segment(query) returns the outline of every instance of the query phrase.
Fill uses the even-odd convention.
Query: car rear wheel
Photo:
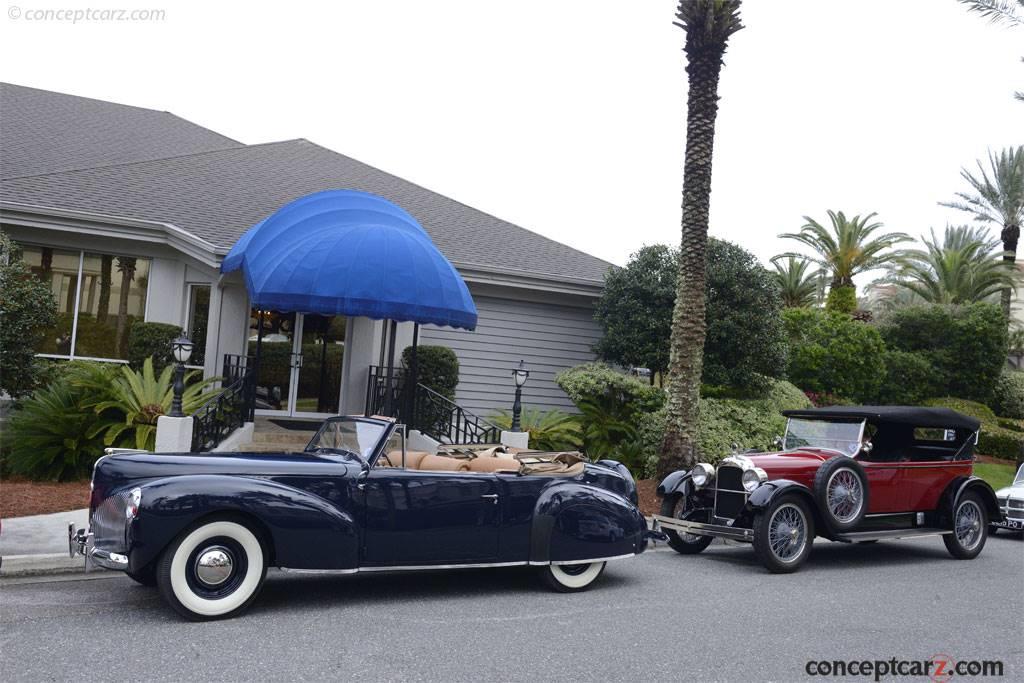
[[[858,526],[863,519],[868,507],[868,490],[866,477],[860,464],[851,458],[844,456],[834,456],[822,464],[816,473],[813,485],[814,498],[825,524],[834,532],[848,531]]]
[[[207,520],[186,530],[165,550],[157,566],[156,579],[162,597],[181,615],[191,620],[202,621],[230,617],[238,614],[248,607],[258,594],[266,575],[266,555],[259,538],[248,526],[232,518]]]
[[[663,530],[668,538],[668,545],[681,554],[698,554],[708,547],[714,539],[709,536],[701,536],[669,529]],[[663,497],[660,513],[663,516],[679,519],[689,519],[693,521],[710,521],[705,514],[702,518],[700,512],[696,510],[687,510],[687,498],[681,494]]]
[[[542,574],[549,587],[559,592],[576,592],[587,590],[603,572],[606,562],[595,562],[582,564],[551,564],[541,568]]]
[[[972,559],[978,555],[984,547],[989,529],[987,515],[984,503],[978,495],[972,492],[964,494],[957,503],[953,516],[953,526],[952,533],[943,536],[944,543],[950,554],[957,559]]]
[[[809,556],[815,535],[814,518],[806,501],[798,496],[782,496],[770,505],[767,510],[756,515],[753,523],[754,537],[753,545],[758,558],[767,569],[773,573],[788,573],[796,571]]]

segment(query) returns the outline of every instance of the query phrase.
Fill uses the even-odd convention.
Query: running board
[[[953,530],[937,528],[916,528],[912,529],[906,529],[871,531],[844,533],[835,535],[833,540],[849,543],[880,540],[889,540],[916,537],[938,536],[951,534]]]

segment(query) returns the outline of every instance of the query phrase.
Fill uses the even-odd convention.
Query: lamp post
[[[192,341],[183,334],[171,342],[172,354],[176,362],[173,385],[173,396],[169,417],[185,417],[182,408],[182,397],[184,390],[184,366],[190,358],[194,346]]]
[[[515,369],[512,372],[516,387],[512,413],[511,432],[517,432],[521,431],[521,424],[520,420],[521,412],[521,398],[522,388],[530,374],[525,368],[525,362],[521,360],[519,366]]]

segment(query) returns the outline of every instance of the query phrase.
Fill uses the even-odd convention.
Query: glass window
[[[845,422],[790,418],[787,425],[784,449],[789,450],[799,448],[823,448],[840,451],[851,456],[855,455],[860,451],[863,422]]]
[[[369,458],[372,454],[386,428],[383,424],[373,421],[348,418],[326,420],[306,450],[325,449],[359,454],[364,458]]]
[[[145,318],[151,260],[142,258],[88,253],[33,246],[22,246],[22,258],[39,278],[49,283],[57,301],[58,321],[36,352],[67,357],[89,357],[107,359],[126,360],[128,334],[132,324]]]
[[[188,365],[200,367],[204,365],[209,314],[211,289],[210,285],[189,285],[189,304],[187,334],[194,344],[193,352]]]

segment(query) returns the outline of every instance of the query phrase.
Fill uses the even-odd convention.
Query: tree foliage
[[[668,368],[671,321],[678,271],[678,253],[664,245],[645,246],[635,253],[624,268],[609,270],[602,295],[595,307],[595,318],[602,327],[604,333],[594,350],[603,360],[626,367],[645,367],[656,373],[664,373]]]
[[[818,301],[820,279],[818,273],[811,271],[812,263],[807,260],[790,255],[786,257],[777,257],[771,260],[775,270],[773,276],[778,288],[783,306],[787,308],[796,307],[809,307],[815,305]]]
[[[40,368],[34,353],[40,346],[44,333],[56,324],[56,302],[49,284],[34,276],[29,268],[21,259],[16,246],[4,232],[0,231],[0,390],[15,398],[22,397],[36,387]]]

